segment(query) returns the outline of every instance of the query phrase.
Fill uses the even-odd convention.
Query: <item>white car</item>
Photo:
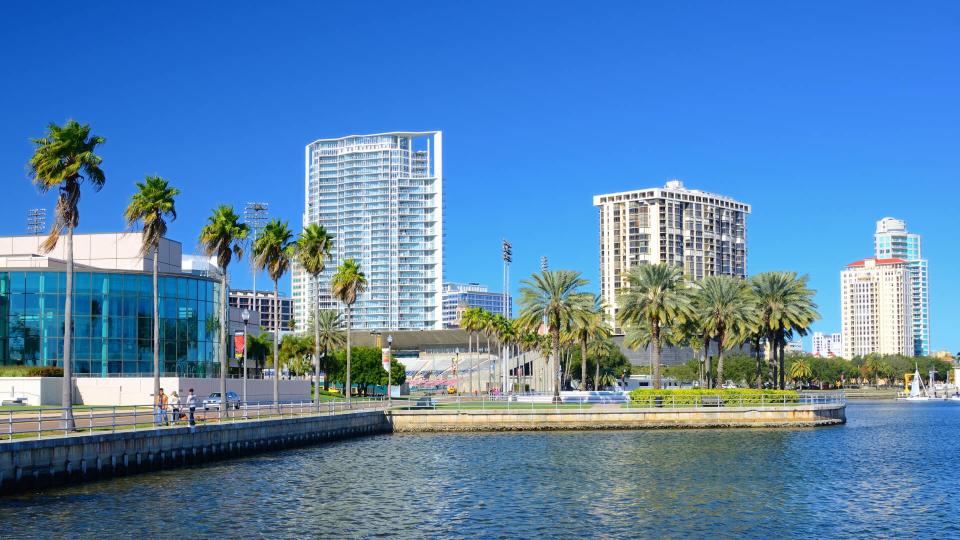
[[[723,385],[722,386],[723,389],[736,389],[739,387],[734,383],[732,382],[728,382]]]
[[[220,410],[221,406],[221,396],[220,392],[215,392],[210,394],[208,398],[204,399],[203,403],[203,407],[206,412],[211,409]],[[227,391],[227,407],[229,408],[240,409],[240,400],[238,395],[232,391]]]

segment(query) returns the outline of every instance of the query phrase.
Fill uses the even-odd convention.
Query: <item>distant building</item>
[[[898,258],[884,259],[869,258],[849,264],[841,273],[841,307],[843,356],[848,359],[873,353],[914,356],[912,324],[912,304],[911,275],[906,261]]]
[[[877,222],[875,237],[875,257],[879,259],[896,258],[905,260],[910,275],[912,299],[912,342],[915,356],[926,356],[930,354],[929,297],[928,262],[922,256],[921,235],[907,232],[906,223],[902,220],[886,217]]]
[[[812,336],[812,355],[825,358],[830,357],[843,357],[843,342],[841,333],[824,334],[823,332],[814,332]]]
[[[615,322],[618,292],[626,287],[627,273],[635,266],[642,264],[670,263],[681,267],[688,278],[695,281],[712,275],[731,275],[746,278],[747,268],[746,219],[752,208],[748,205],[721,195],[685,188],[680,180],[671,180],[663,187],[628,191],[594,196],[593,205],[599,208],[600,240],[600,282],[601,296],[610,321]]]
[[[443,297],[443,320],[444,328],[459,328],[461,316],[464,310],[471,307],[479,307],[494,314],[504,314],[504,305],[506,304],[506,316],[512,319],[512,299],[508,294],[505,298],[504,293],[489,292],[487,286],[474,283],[465,284],[461,283],[445,283]]]
[[[785,348],[786,352],[791,353],[802,353],[803,351],[802,341],[798,340],[794,340],[787,343]]]
[[[252,290],[233,289],[229,290],[229,306],[238,308],[240,310],[247,309],[260,314],[260,327],[271,332],[275,329],[277,308],[280,314],[280,331],[285,332],[291,330],[290,326],[293,310],[293,299],[281,295],[279,299],[279,308],[275,304],[273,291],[265,291],[257,290],[255,299]]]

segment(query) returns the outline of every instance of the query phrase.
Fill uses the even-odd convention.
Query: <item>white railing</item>
[[[169,406],[161,412],[151,405],[133,406],[78,406],[73,408],[74,428],[67,429],[63,408],[47,407],[15,407],[0,411],[0,437],[3,441],[87,433],[110,433],[127,430],[138,431],[233,422],[255,421],[263,419],[334,415],[361,411],[386,409],[386,401],[382,398],[355,398],[348,402],[344,400],[330,400],[317,402],[259,402],[229,403],[228,409],[222,410],[216,404],[205,407],[201,402],[193,411],[182,405],[176,412]]]

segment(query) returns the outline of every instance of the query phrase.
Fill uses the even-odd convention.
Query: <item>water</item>
[[[661,537],[841,538],[845,537],[960,538],[960,403],[852,403],[847,406],[848,425],[828,428],[776,430],[697,430],[608,432],[393,435],[375,437],[73,487],[0,500],[0,537],[154,538],[262,537],[269,538],[319,537],[486,538]]]

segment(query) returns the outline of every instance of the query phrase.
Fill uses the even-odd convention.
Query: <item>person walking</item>
[[[155,397],[155,425],[158,426],[166,420],[166,412],[165,410],[167,399],[163,388],[159,388],[159,393]]]
[[[197,401],[193,388],[190,388],[186,400],[186,406],[188,409],[188,422],[191,427],[195,426],[195,413]]]
[[[172,391],[170,402],[172,414],[173,424],[176,425],[178,424],[180,419],[181,401],[177,391]]]
[[[169,426],[169,418],[168,414],[169,402],[169,396],[161,391],[161,396],[162,400],[161,411],[162,420],[164,425]]]

